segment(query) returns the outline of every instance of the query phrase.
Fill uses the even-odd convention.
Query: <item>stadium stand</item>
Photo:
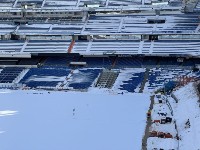
[[[118,57],[116,61],[116,62],[115,66],[118,67],[123,67],[121,68],[125,67],[129,67],[136,68],[142,67],[143,59],[139,57]]]
[[[118,76],[119,72],[119,71],[112,70],[108,70],[104,69],[101,73],[99,78],[96,84],[96,87],[103,88],[110,88],[108,89],[112,88],[112,87],[116,80]]]
[[[70,41],[46,41],[48,40],[43,41],[39,40],[41,41],[29,41],[25,47],[23,51],[23,52],[36,53],[53,53],[51,52],[56,53],[63,53],[67,52],[69,44],[70,44]]]
[[[86,90],[93,86],[100,88],[112,88],[115,82],[119,80],[120,73],[123,73],[124,68],[133,69],[151,70],[145,72],[140,70],[131,72],[126,80],[120,82],[119,90],[129,92],[137,92],[141,85],[148,84],[147,88],[154,89],[162,86],[169,80],[176,78],[183,75],[188,76],[192,70],[198,70],[200,53],[199,46],[200,48],[199,2],[195,0],[193,3],[177,0],[162,1],[158,0],[63,0],[4,0],[0,2],[0,65],[3,69],[1,72],[2,83],[15,83],[15,79],[21,72],[25,71],[19,84],[32,88],[41,88],[45,87],[60,88],[76,90]],[[17,67],[13,71],[18,73],[12,73],[12,67]],[[192,74],[198,76],[198,71]],[[23,69],[19,67],[28,67]]]
[[[20,83],[26,85],[24,86],[32,88],[43,87],[55,87],[61,82],[65,81],[65,78],[69,75],[70,71],[69,69],[63,68],[31,68],[25,75],[20,82]]]
[[[182,57],[189,56],[198,56],[199,52],[200,40],[167,40],[149,41],[123,40],[96,40],[94,41],[76,41],[70,53],[73,53],[83,55],[118,55],[122,54],[131,55],[160,56],[167,56],[171,55],[184,56]],[[33,54],[41,54],[48,53],[52,54],[63,53],[68,53],[68,49],[70,45],[71,41],[47,40],[33,40],[29,41],[17,40],[0,40],[0,51],[1,56],[12,53],[13,54],[18,53],[22,54],[23,53],[28,54],[26,53]]]
[[[85,62],[87,63],[87,67],[91,68],[90,67],[94,68],[99,67],[109,68],[111,67],[113,62],[112,63],[112,58],[104,57],[82,57],[80,60],[80,61]]]
[[[76,62],[80,60],[80,57],[78,56],[70,56],[66,57],[68,56],[64,57],[58,56],[57,57],[53,56],[55,57],[50,57],[46,58],[46,59],[43,65],[46,67],[56,66],[57,67],[66,67],[68,66],[69,68],[70,62],[76,61],[74,62]]]
[[[24,68],[16,68],[10,67],[12,68],[3,68],[1,72],[0,73],[0,83],[13,83],[13,82],[22,71]]]
[[[151,4],[154,2],[159,3],[159,1],[153,1],[149,0],[141,1],[135,0],[137,1],[133,1],[125,0],[127,1],[119,0],[108,0],[110,1],[104,0],[72,0],[68,1],[64,0],[36,0],[32,1],[26,0],[5,0],[1,2],[0,8],[21,8],[22,5],[25,4],[30,8],[39,8],[52,9],[61,8],[75,9],[75,8],[78,9],[88,8],[88,9],[92,8],[96,8],[96,10],[108,10],[112,11],[113,7],[114,8],[117,10],[121,8],[127,9],[133,7],[138,8],[136,7],[143,8],[143,10],[146,10],[142,7],[144,7],[144,5],[148,8],[154,7],[156,8],[160,8],[153,5]],[[166,8],[164,9],[176,9],[181,7],[181,1],[177,0],[174,3],[170,2],[170,4],[169,8],[167,4],[163,4]]]
[[[21,59],[18,63],[18,65],[38,65],[38,63],[39,63],[41,58],[39,57],[36,57],[27,59],[25,58],[26,59]]]
[[[17,61],[19,60],[7,60],[3,59],[5,60],[0,60],[0,65],[17,65]]]
[[[119,89],[123,91],[131,92],[135,92],[136,88],[139,88],[142,83],[142,82],[144,79],[144,72],[140,72],[142,73],[136,73],[132,74],[132,77],[127,81],[123,81],[123,84],[119,86],[121,87]]]
[[[74,89],[87,89],[94,84],[95,79],[99,76],[101,69],[78,69],[80,70],[76,70],[68,80],[67,86]]]

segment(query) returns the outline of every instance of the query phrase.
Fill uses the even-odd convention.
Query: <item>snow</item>
[[[175,68],[171,68],[165,67],[167,68],[154,68],[150,69],[150,75],[148,75],[156,79],[152,79],[148,80],[148,82],[146,82],[143,92],[146,93],[152,93],[161,88],[163,88],[164,84],[171,80],[171,81],[174,80],[174,81],[179,80],[179,77],[183,77],[184,76],[197,78],[200,75],[198,75],[190,70],[191,69],[183,69]],[[150,86],[150,80],[151,80],[152,84]]]
[[[176,133],[175,124],[171,123],[166,124],[154,123],[152,124],[150,130],[151,128],[151,131],[163,132],[164,133],[170,133],[174,138],[176,135]]]
[[[11,115],[15,115],[17,112],[18,111],[5,110],[4,111],[0,111],[0,117],[3,116]]]
[[[151,137],[150,138],[149,137],[147,141],[148,145],[148,148],[146,149],[150,150],[154,150],[152,149],[157,148],[158,150],[160,149],[169,150],[173,150],[171,149],[177,150],[178,148],[177,140],[173,139],[167,139],[159,138]]]
[[[167,115],[167,117],[172,117],[171,114],[170,110],[166,104],[154,104],[153,107],[151,115],[153,121],[154,120],[159,120],[163,118],[164,117],[166,117],[159,114],[162,113],[163,113]]]
[[[133,149],[137,150],[141,149],[142,137],[143,137],[146,124],[146,111],[150,104],[150,95],[146,94],[127,94],[121,95],[97,92],[94,91],[90,93],[72,92],[58,92],[36,91],[16,91],[2,90],[0,92],[1,96],[0,103],[0,114],[4,114],[4,116],[0,116],[0,140],[1,150],[56,150],[54,149],[63,150],[133,150]]]
[[[153,148],[160,149],[170,150],[173,149],[177,149],[178,145],[178,141],[176,140],[177,132],[176,128],[175,127],[175,122],[171,112],[171,110],[169,107],[168,101],[168,97],[160,94],[160,93],[155,95],[154,100],[153,108],[151,112],[151,117],[152,121],[157,120],[165,119],[167,117],[173,118],[171,123],[168,122],[164,124],[163,122],[161,125],[160,121],[158,124],[158,122],[152,123],[149,129],[150,132],[155,131],[158,133],[160,132],[162,133],[169,134],[173,137],[169,139],[167,138],[165,138],[149,137],[147,143],[147,149],[150,150],[155,149]],[[162,103],[159,103],[159,100],[162,100]]]
[[[145,72],[146,69],[144,68],[123,68],[125,69],[121,69],[118,77],[117,78],[117,79],[113,86],[112,90],[119,91],[121,91],[123,90],[120,90],[121,86],[122,85],[123,85],[125,81],[129,81],[133,76],[134,78],[134,74],[136,73],[140,73]],[[140,83],[137,88],[136,87],[135,92],[139,92],[140,88]],[[127,91],[123,91],[124,92],[125,92]]]
[[[65,81],[66,77],[66,76],[59,77],[57,76],[40,76],[34,75],[29,78],[28,79],[26,82],[35,81],[45,81],[49,82],[54,81]]]
[[[179,148],[182,150],[189,150],[187,149],[195,150],[200,149],[200,145],[199,141],[200,137],[200,127],[199,129],[200,123],[200,114],[199,101],[198,103],[199,98],[196,92],[196,90],[192,83],[190,83],[184,87],[181,88],[174,92],[174,94],[178,100],[178,103],[172,103],[173,108],[174,110],[174,114],[176,121],[178,132],[179,136],[181,140],[179,142]],[[190,126],[189,128],[186,124],[186,123],[188,120],[189,118]]]

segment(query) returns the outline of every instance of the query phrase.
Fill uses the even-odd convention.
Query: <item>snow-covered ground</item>
[[[146,110],[148,110],[150,99],[149,101],[150,96],[147,94],[126,94],[122,95],[90,92],[86,93],[76,92],[58,92],[36,91],[8,91],[0,91],[0,149],[3,150],[140,150],[146,124]]]
[[[94,86],[97,81],[96,75],[93,79],[91,74],[86,72],[86,76],[82,76],[82,73],[77,70],[75,70],[67,76],[63,77],[49,76],[35,78],[30,78],[30,80],[37,81],[58,81],[63,80],[63,85],[68,85],[67,83],[72,81],[76,83],[88,81],[86,77],[90,78],[91,85],[86,92],[31,91],[19,90],[20,91],[1,90],[0,93],[0,150],[11,150],[15,149],[24,150],[56,150],[54,149],[64,150],[68,149],[73,150],[130,150],[128,149],[140,150],[142,145],[142,139],[144,135],[146,123],[146,113],[149,109],[150,101],[150,94],[154,95],[155,90],[162,87],[168,81],[172,79],[175,80],[182,76],[197,77],[196,74],[189,70],[177,69],[158,69],[154,68],[149,71],[149,76],[145,76],[148,70],[139,68],[132,69],[121,69],[118,77],[112,89],[100,89]],[[161,99],[155,96],[153,108],[151,108],[151,118],[154,123],[148,128],[150,132],[157,131],[155,132],[169,134],[172,136],[167,138],[149,137],[147,140],[147,149],[160,148],[168,149],[171,148],[185,150],[189,149],[193,150],[200,149],[198,142],[200,131],[198,127],[200,124],[200,110],[198,100],[199,99],[191,83],[185,87],[179,89],[173,93],[178,98],[178,103],[170,96],[166,97],[162,94]],[[165,117],[172,118],[172,123],[162,124],[157,122]],[[190,126],[186,125],[189,119]],[[140,89],[144,90],[139,94]]]
[[[150,129],[152,131],[162,132],[165,133],[170,133],[174,138],[176,136],[176,132],[175,125],[173,123],[167,124],[153,123]]]
[[[193,83],[190,83],[184,87],[181,88],[174,92],[174,94],[176,97],[178,101],[178,103],[173,102],[172,104],[174,111],[174,118],[175,116],[178,132],[178,134],[180,138],[179,143],[179,149],[182,150],[196,150],[200,149],[200,141],[199,143],[200,137],[200,108],[199,101],[198,103],[199,98],[193,85]]]
[[[156,136],[155,134],[152,134],[153,137],[149,137],[147,140],[147,149],[149,150],[160,149],[169,150],[174,149],[174,150],[178,149],[178,142],[176,138],[177,133],[173,116],[172,117],[172,112],[169,107],[167,102],[167,97],[163,95],[159,94],[158,93],[159,97],[155,96],[154,99],[153,109],[151,111],[151,119],[152,123],[149,129],[150,133],[156,132]],[[170,118],[172,119],[171,122],[168,122],[162,123],[161,119],[166,120],[166,118]],[[165,136],[164,134],[170,135],[170,138],[169,136]],[[164,135],[163,136],[163,137],[158,135],[160,134]]]
[[[178,148],[178,144],[176,140],[174,139],[170,139],[170,138],[168,139],[151,137],[147,139],[149,140],[147,142],[148,148],[148,150],[154,150],[155,148],[155,147],[159,150],[159,149],[170,150],[177,150]]]

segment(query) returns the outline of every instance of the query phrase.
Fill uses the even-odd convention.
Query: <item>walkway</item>
[[[147,150],[147,140],[149,136],[149,129],[152,124],[152,122],[151,117],[149,118],[147,118],[147,122],[145,132],[145,134],[142,140],[142,150]],[[152,96],[151,97],[150,101],[151,99],[151,103],[149,108],[150,112],[153,108],[154,100],[154,95]]]

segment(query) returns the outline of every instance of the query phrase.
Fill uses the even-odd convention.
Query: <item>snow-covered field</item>
[[[68,92],[56,92],[20,91],[0,91],[0,149],[3,150],[140,150],[146,124],[146,109],[147,111],[150,103],[149,94],[126,94],[122,95],[88,92],[90,93]]]

